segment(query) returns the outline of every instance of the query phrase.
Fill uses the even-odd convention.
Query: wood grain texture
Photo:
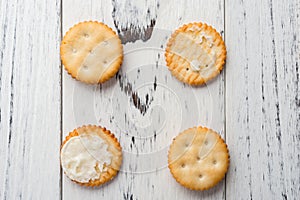
[[[0,161],[0,199],[60,199],[60,175],[59,160],[60,132],[60,84],[60,65],[59,54],[60,28],[60,1],[40,1],[28,0],[24,1],[15,0],[11,1],[0,1]]]
[[[17,0],[8,1],[0,0],[0,199],[179,199],[298,199],[300,195],[300,132],[299,68],[300,52],[300,4],[298,0],[234,1],[213,0],[155,1],[90,0],[86,1],[57,0],[53,1]],[[125,57],[121,71],[113,78],[104,84],[96,86],[86,85],[74,80],[63,70],[62,84],[59,56],[60,34],[65,32],[76,23],[85,20],[98,20],[107,24],[120,34],[124,45]],[[84,124],[98,124],[106,127],[117,135],[124,151],[124,162],[120,173],[115,180],[99,188],[92,189],[79,186],[60,174],[59,162],[60,134],[62,128],[64,137],[75,128]],[[229,172],[226,179],[214,188],[205,192],[190,191],[177,184],[166,167],[167,149],[172,140],[180,131],[195,125],[209,126],[222,134],[228,144],[231,157]],[[172,31],[181,25],[194,21],[202,21],[212,25],[225,37],[228,55],[225,71],[206,87],[194,88],[181,83],[169,73],[165,66],[164,55],[165,44]],[[64,122],[61,128],[61,116]]]
[[[72,26],[80,21],[91,20],[96,20],[104,22],[122,35],[125,55],[121,71],[108,82],[98,86],[86,85],[72,79],[64,71],[63,84],[63,122],[64,138],[73,128],[86,124],[99,124],[108,128],[117,136],[123,148],[124,160],[120,174],[110,183],[100,188],[90,189],[78,186],[70,181],[67,177],[63,175],[63,199],[80,199],[84,198],[95,199],[199,199],[225,199],[225,180],[216,187],[206,192],[197,192],[186,189],[181,186],[174,180],[167,167],[167,151],[172,139],[181,131],[192,126],[201,125],[212,128],[224,135],[224,73],[206,86],[202,87],[190,87],[180,82],[172,76],[165,65],[164,50],[167,40],[172,32],[179,26],[194,21],[203,21],[214,26],[219,32],[224,33],[224,11],[223,1],[218,0],[209,2],[205,1],[156,1],[129,3],[129,1],[90,1],[86,2],[63,0],[63,29],[64,33]],[[141,30],[138,36],[134,30]]]
[[[298,199],[300,194],[300,126],[299,83],[299,65],[300,5],[299,1],[231,1],[226,4],[226,41],[228,49],[228,55],[226,71],[226,137],[231,154],[231,164],[230,171],[227,177],[226,192],[227,199]]]

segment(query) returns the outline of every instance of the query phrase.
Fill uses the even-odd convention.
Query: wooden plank
[[[172,177],[167,167],[167,151],[173,137],[186,128],[198,125],[208,126],[218,131],[224,136],[224,77],[223,73],[206,87],[193,88],[183,84],[175,79],[166,68],[164,58],[164,47],[168,38],[173,30],[185,23],[196,21],[202,21],[213,25],[219,31],[223,33],[224,22],[223,1],[219,0],[211,1],[132,1],[123,1],[115,0],[111,2],[103,1],[79,1],[63,0],[63,29],[64,33],[72,26],[80,21],[89,20],[99,20],[109,25],[119,33],[124,45],[125,57],[122,69],[117,76],[106,83],[99,86],[86,85],[72,79],[64,71],[63,82],[63,128],[65,136],[74,128],[83,124],[95,123],[106,127],[112,131],[119,139],[123,148],[124,160],[121,172],[112,182],[100,188],[90,189],[79,186],[70,181],[67,177],[63,176],[63,199],[80,199],[84,198],[95,199],[199,199],[225,199],[225,182],[223,181],[215,188],[206,192],[192,192],[180,186]],[[133,105],[135,100],[140,100],[144,106]]]
[[[60,170],[59,166],[60,128],[60,108],[61,100],[59,47],[60,35],[60,1],[39,1],[29,0],[25,2],[17,0],[10,1],[0,1],[0,123],[0,199],[60,199]]]
[[[228,49],[228,57],[226,71],[226,136],[231,155],[231,165],[227,180],[226,199],[298,199],[300,195],[300,128],[299,83],[299,63],[300,5],[298,0],[271,1],[235,1],[226,4],[225,8],[226,20],[226,41]]]

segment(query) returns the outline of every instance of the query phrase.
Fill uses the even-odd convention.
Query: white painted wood
[[[87,1],[63,0],[63,18],[60,18],[60,1],[0,1],[0,183],[0,199],[100,199],[264,199],[297,199],[300,195],[300,153],[299,118],[300,114],[299,91],[299,55],[300,5],[297,0],[271,1],[231,1],[224,4],[222,0],[210,1],[133,1],[130,6],[128,2],[91,0]],[[63,70],[63,99],[60,98],[60,64],[59,57],[60,25],[62,19],[64,33],[75,23],[85,20],[101,20],[115,29],[114,19],[124,42],[125,58],[120,75],[106,83],[99,86],[91,86],[80,83],[70,78]],[[175,182],[166,166],[166,152],[172,137],[185,128],[198,124],[209,126],[224,135],[224,83],[226,87],[226,139],[231,153],[231,163],[227,178],[225,194],[225,180],[213,189],[206,192],[197,192],[186,190]],[[64,137],[74,128],[87,123],[100,124],[115,132],[124,149],[124,161],[122,172],[110,183],[102,187],[93,189],[81,187],[73,183],[63,176],[62,189],[60,185],[59,152],[60,143],[61,114],[63,119],[63,133]],[[179,82],[171,76],[164,66],[163,47],[170,32],[183,24],[193,21],[203,21],[215,26],[218,31],[224,32],[224,24],[228,57],[225,71],[214,81],[202,88],[192,88]],[[124,89],[128,82],[144,103],[147,92],[154,99],[144,116],[132,105],[132,91],[127,95],[120,88]],[[150,38],[146,35],[133,44],[127,41],[128,37],[123,29],[133,24],[142,34],[149,33],[146,25],[153,23],[150,19],[155,19],[155,28]],[[161,126],[163,131],[154,138],[154,129]],[[154,82],[156,76],[157,87],[154,92]],[[62,114],[60,112],[60,104],[63,100]],[[146,50],[144,46],[150,46],[154,48]],[[184,117],[187,112],[193,116]],[[143,128],[150,122],[150,127]],[[149,139],[139,137],[150,136]],[[134,51],[138,47],[143,49]]]
[[[60,106],[61,102],[59,46],[60,36],[60,1],[37,1],[31,0],[21,1],[17,0],[7,1],[0,1],[0,199],[60,199],[60,170],[59,166],[60,128]]]
[[[227,177],[226,192],[227,199],[299,199],[300,193],[300,128],[299,79],[300,5],[298,0],[274,1],[231,1],[226,4],[226,29],[226,41],[228,49],[228,56],[226,70],[226,138],[229,145],[231,156],[231,166]]]
[[[192,88],[176,80],[166,68],[164,58],[164,49],[166,41],[174,29],[185,23],[196,21],[203,21],[214,26],[218,31],[223,32],[224,22],[223,1],[173,1],[147,2],[135,1],[129,6],[129,2],[117,1],[87,1],[89,2],[63,0],[63,29],[64,33],[72,26],[80,21],[89,20],[97,20],[102,21],[116,30],[114,19],[124,44],[125,57],[121,72],[108,82],[99,86],[86,85],[74,80],[65,72],[63,78],[63,131],[64,137],[73,129],[83,124],[99,124],[108,128],[118,137],[123,148],[124,160],[121,172],[111,183],[99,188],[91,189],[79,186],[70,181],[67,177],[63,176],[63,199],[174,199],[225,199],[225,182],[223,181],[214,189],[204,192],[194,192],[181,187],[172,177],[167,167],[167,151],[173,137],[186,128],[198,125],[208,126],[218,131],[223,135],[224,131],[224,86],[223,73],[206,87]],[[134,105],[133,100],[139,98],[141,102],[146,103],[146,93],[150,103],[146,104],[146,110],[139,111]],[[142,34],[148,34],[152,35],[142,35],[139,41],[134,35],[134,29],[129,33],[124,30],[124,26],[130,29],[130,24]],[[146,26],[155,21],[155,27],[152,33]],[[138,14],[146,14],[149,7],[149,12],[146,16]],[[133,43],[127,40],[136,41]]]

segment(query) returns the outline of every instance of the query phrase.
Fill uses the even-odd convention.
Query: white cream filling
[[[203,77],[208,77],[213,72],[211,71],[215,71],[214,67],[216,59],[216,54],[214,50],[212,49],[209,54],[202,48],[199,42],[195,42],[191,37],[183,33],[180,33],[176,36],[174,44],[171,48],[171,52],[179,56],[180,56],[189,62],[192,70],[196,72],[200,72]],[[205,40],[212,42],[212,38],[211,37],[201,33],[200,38],[204,37],[208,38]]]
[[[84,183],[100,178],[101,173],[106,170],[104,167],[104,162],[107,166],[111,164],[112,156],[111,152],[108,151],[108,145],[102,138],[95,134],[89,134],[83,134],[70,138],[63,146],[61,150],[61,159],[62,167],[67,176],[71,179],[79,182]]]
[[[192,70],[195,71],[200,71],[200,62],[197,60],[193,60],[190,64]]]
[[[201,33],[198,40],[198,43],[201,44],[203,43],[203,39],[204,39],[208,42],[208,46],[211,47],[213,46],[213,38],[210,36],[204,33]]]

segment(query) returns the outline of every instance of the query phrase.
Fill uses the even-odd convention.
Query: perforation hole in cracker
[[[214,186],[224,177],[229,165],[229,153],[226,145],[220,136],[215,132],[209,129],[201,127],[195,127],[184,131],[176,137],[170,147],[168,158],[169,168],[174,178],[182,185],[188,188],[196,190],[204,190]],[[187,148],[187,144],[189,144],[189,148]],[[198,176],[198,180],[194,178]]]
[[[120,67],[123,59],[123,48],[120,40],[118,36],[113,30],[103,23],[89,21],[91,22],[82,22],[72,27],[65,35],[61,44],[61,57],[64,67],[72,77],[86,83],[103,83],[117,73]]]

